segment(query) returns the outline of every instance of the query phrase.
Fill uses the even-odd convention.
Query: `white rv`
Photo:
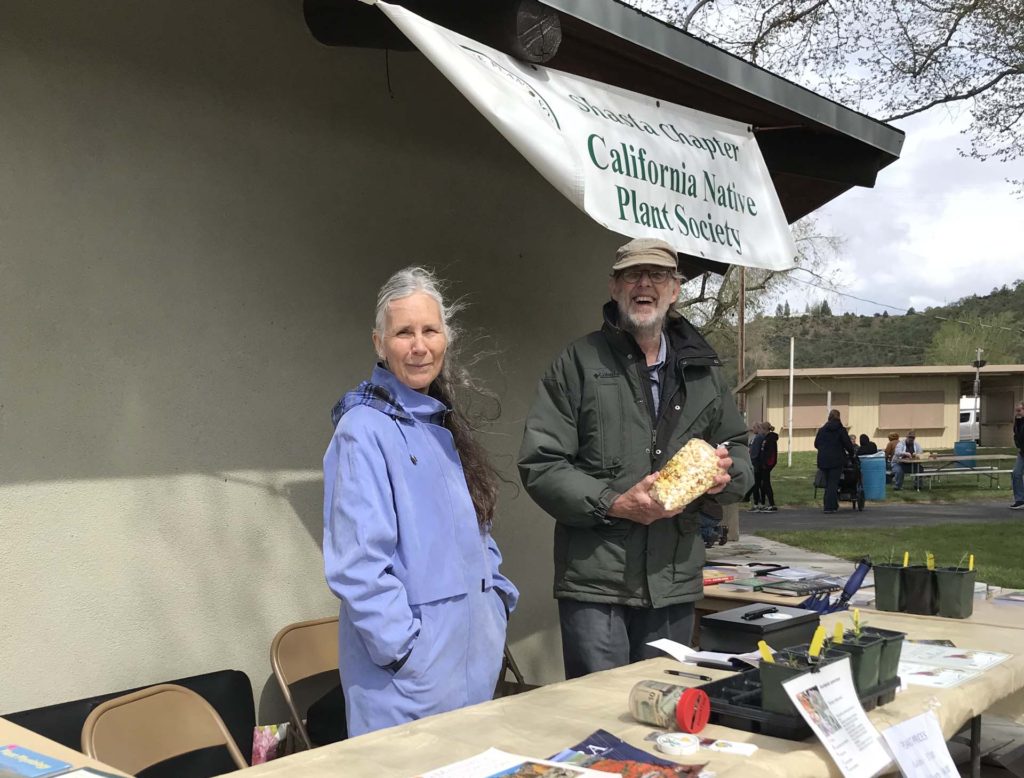
[[[973,396],[962,396],[960,400],[959,427],[959,440],[968,440],[979,441],[980,433],[980,398],[976,400]]]

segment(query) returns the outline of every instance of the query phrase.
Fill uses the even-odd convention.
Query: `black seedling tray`
[[[803,740],[814,735],[811,729],[801,716],[791,716],[763,710],[761,706],[761,687],[758,669],[753,669],[699,687],[709,696],[711,707],[710,723],[779,738],[794,740]],[[900,684],[899,678],[893,678],[861,695],[860,700],[865,710],[868,711],[892,701]]]

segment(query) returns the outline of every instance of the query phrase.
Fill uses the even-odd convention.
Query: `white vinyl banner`
[[[777,270],[791,269],[797,252],[754,134],[745,125],[574,75],[520,61],[428,21],[399,6],[379,2],[379,7],[455,86],[557,190],[604,227],[630,237],[659,237],[681,252],[726,263]]]

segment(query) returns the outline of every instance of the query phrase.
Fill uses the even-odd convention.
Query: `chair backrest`
[[[338,684],[337,676],[339,653],[338,620],[337,616],[290,624],[279,631],[272,641],[271,652],[271,662],[274,674],[291,713],[293,723],[306,748],[312,748],[312,743],[303,722],[304,711],[300,711],[292,692],[292,686],[302,680],[333,671],[333,684]]]
[[[89,714],[83,727],[81,739],[82,750],[87,754],[133,775],[151,766],[192,751],[215,746],[224,746],[237,768],[242,769],[248,766],[237,745],[221,718],[208,702],[190,689],[172,684],[160,684],[106,701]]]

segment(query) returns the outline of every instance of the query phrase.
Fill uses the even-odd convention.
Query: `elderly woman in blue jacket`
[[[454,366],[449,350],[455,334],[437,282],[430,272],[413,266],[395,273],[380,290],[372,338],[379,360],[370,380],[345,395],[334,409],[335,432],[324,458],[324,554],[327,583],[340,600],[339,665],[350,737],[490,699],[500,671],[508,617],[518,598],[517,588],[498,571],[502,558],[489,532],[497,497],[497,475],[461,410],[453,404],[453,381],[468,378]]]

